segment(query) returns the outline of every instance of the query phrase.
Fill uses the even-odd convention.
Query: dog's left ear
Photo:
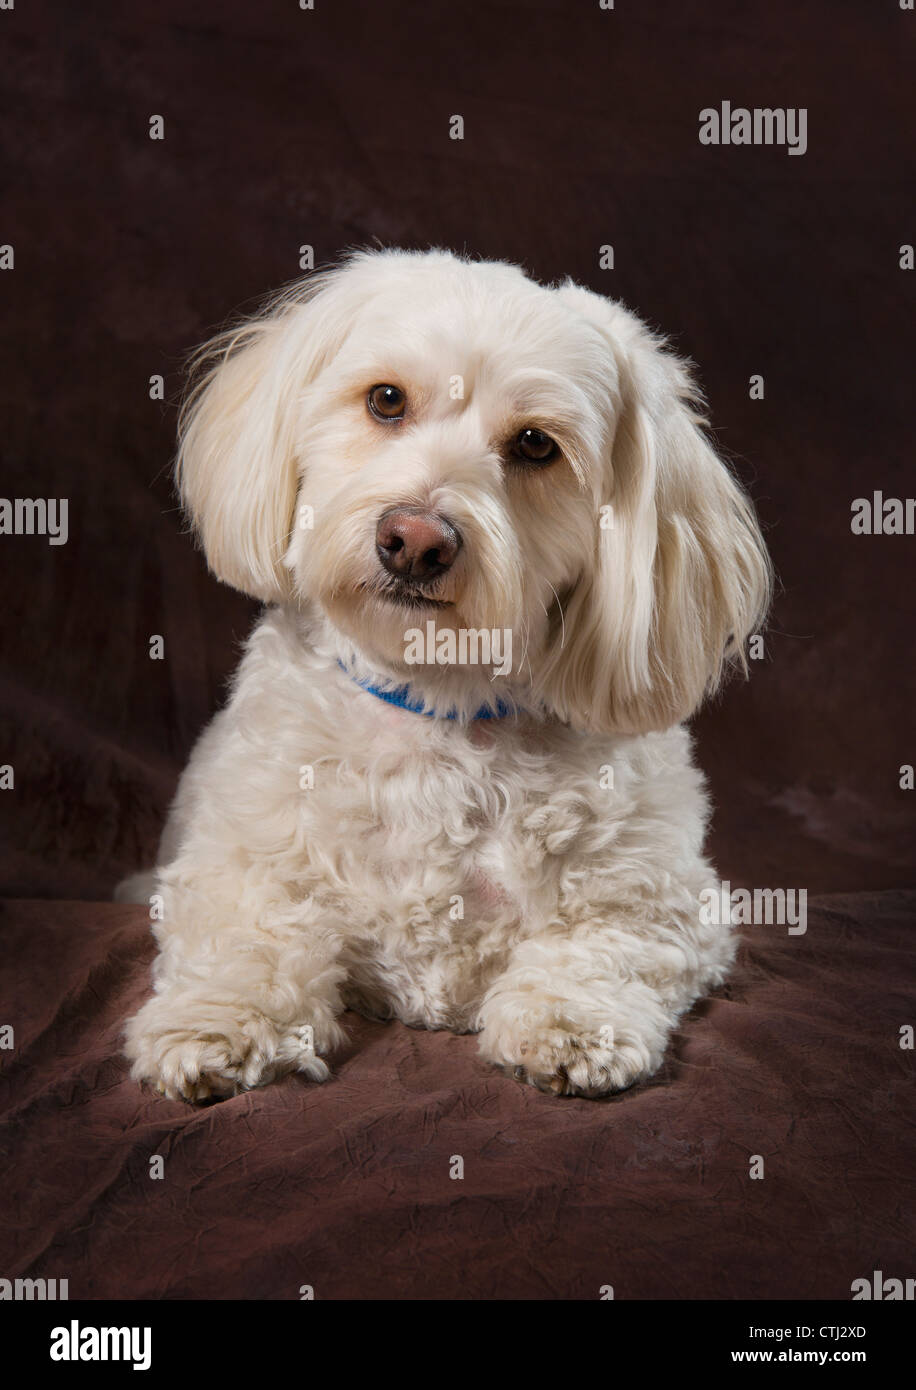
[[[593,487],[595,511],[593,550],[581,579],[565,598],[541,684],[547,703],[577,727],[608,732],[639,733],[666,728],[687,718],[720,683],[730,666],[746,670],[745,641],[764,620],[771,592],[771,565],[751,503],[703,434],[697,391],[686,368],[642,322],[622,306],[569,283],[554,292],[600,331],[608,353],[608,439]]]

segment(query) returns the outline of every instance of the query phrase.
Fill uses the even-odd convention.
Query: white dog
[[[255,318],[215,339],[200,355],[204,373],[183,411],[177,483],[215,575],[268,605],[250,639],[227,705],[203,734],[183,777],[159,851],[156,992],[126,1027],[133,1074],[171,1097],[225,1096],[296,1070],[323,1081],[345,1008],[422,1027],[479,1032],[483,1058],[552,1093],[599,1096],[648,1077],[659,1067],[672,1026],[701,994],[724,979],[735,950],[730,928],[703,924],[698,895],[718,882],[702,851],[709,804],[682,722],[736,663],[767,607],[771,570],[751,506],[702,433],[689,372],[626,308],[570,283],[546,289],[512,266],[432,253],[363,253],[286,291]],[[510,639],[512,671],[486,660],[489,635]],[[138,875],[120,896],[150,892]]]

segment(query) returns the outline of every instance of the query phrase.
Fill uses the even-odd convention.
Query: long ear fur
[[[283,291],[252,318],[217,335],[199,350],[192,362],[193,385],[181,411],[176,479],[180,495],[202,544],[211,570],[223,581],[255,597],[276,602],[290,595],[290,578],[282,563],[292,526],[298,479],[296,451],[297,398],[343,344],[355,306],[348,269],[326,271]]]
[[[556,292],[601,329],[617,364],[609,370],[609,407],[617,417],[612,439],[596,489],[596,511],[605,506],[605,528],[596,520],[595,554],[591,566],[564,603],[564,618],[549,655],[543,682],[544,696],[558,713],[579,727],[632,734],[666,728],[688,717],[735,666],[747,671],[744,643],[766,616],[771,590],[771,566],[752,505],[703,435],[697,392],[684,365],[624,307],[568,284]]]

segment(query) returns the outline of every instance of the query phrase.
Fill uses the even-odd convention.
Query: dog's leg
[[[596,1096],[623,1089],[650,1077],[660,1066],[671,1030],[679,1017],[709,986],[721,982],[735,949],[727,928],[702,943],[693,930],[681,934],[673,927],[661,933],[629,931],[607,920],[551,930],[522,942],[516,948],[507,970],[490,985],[479,1012],[481,1055],[522,1081],[554,1094]]]
[[[195,1101],[233,1095],[296,1069],[317,1082],[330,1075],[321,1054],[330,1052],[345,1036],[336,1020],[343,1007],[339,991],[345,972],[338,959],[339,939],[320,919],[310,903],[282,906],[262,892],[260,909],[252,886],[226,872],[226,884],[234,883],[239,893],[235,902],[214,896],[214,880],[210,876],[204,909],[200,884],[192,891],[174,881],[179,875],[168,869],[164,875],[166,915],[157,932],[163,952],[156,965],[156,993],[126,1025],[126,1049],[135,1079],[151,1083],[169,1097]]]

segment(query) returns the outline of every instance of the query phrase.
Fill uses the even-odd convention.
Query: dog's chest
[[[476,923],[508,923],[527,913],[552,870],[525,821],[534,806],[543,803],[556,778],[531,750],[522,729],[432,731],[409,712],[394,711],[378,721],[370,749],[359,759],[351,750],[334,765],[326,764],[310,796],[307,840],[319,865],[332,859],[339,886],[363,898],[374,898],[384,912],[432,925],[439,921],[452,938]]]

